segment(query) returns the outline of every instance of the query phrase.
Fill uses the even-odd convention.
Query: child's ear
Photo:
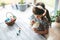
[[[46,14],[46,10],[44,10],[44,12],[43,16],[47,15]]]

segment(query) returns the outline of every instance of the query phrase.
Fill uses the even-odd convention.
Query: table
[[[22,12],[18,10],[9,9],[7,10],[7,9],[4,9],[2,10],[2,14],[5,14],[2,16],[3,18],[2,17],[0,21],[2,21],[2,22],[0,22],[0,40],[46,40],[45,38],[40,35],[37,34],[37,33],[35,33],[32,29],[31,26],[29,25],[29,18],[32,15],[32,9],[31,8],[27,8],[25,12]],[[17,19],[15,23],[13,26],[8,26],[5,24],[4,20],[6,17],[5,16],[6,15],[6,12],[12,12],[17,17]],[[18,32],[20,27],[21,29],[20,33]],[[20,35],[17,35],[17,33]],[[5,11],[4,13],[3,11]],[[1,14],[1,13],[0,14]],[[3,20],[3,21],[2,20]]]

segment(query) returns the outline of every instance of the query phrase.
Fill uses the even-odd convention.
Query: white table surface
[[[0,40],[47,40],[44,38],[40,35],[39,35],[32,30],[29,24],[29,18],[32,14],[32,7],[26,9],[26,11],[22,12],[18,10],[12,9],[11,6],[9,6],[5,8],[0,8],[0,17],[1,15],[0,20]],[[12,12],[17,18],[17,19],[14,25],[12,26],[7,26],[4,21],[5,21],[6,17],[6,13],[8,12]],[[21,31],[17,37],[17,34],[20,26],[21,30]]]

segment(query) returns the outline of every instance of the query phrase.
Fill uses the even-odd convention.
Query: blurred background
[[[43,2],[48,10],[49,10],[50,16],[56,16],[57,15],[57,11],[60,11],[60,0],[22,0],[24,2],[27,4],[34,4],[38,2]],[[12,5],[14,9],[15,5],[17,7],[17,5],[20,6],[17,4],[21,2],[21,0],[5,0],[0,0],[0,7],[3,5]],[[26,8],[23,7],[25,11]],[[54,17],[51,18],[54,20],[53,18],[56,18]],[[16,8],[19,9],[20,7]],[[60,14],[60,13],[59,12],[59,14]]]
[[[24,0],[24,2],[26,2],[26,3],[31,3],[34,4],[34,1],[36,4],[37,2],[42,2],[45,3],[46,7],[48,7],[48,8],[50,7],[52,9],[52,13],[54,10],[56,11],[56,10],[59,10],[60,8],[59,7],[60,7],[59,3],[60,4],[60,0]],[[5,3],[5,4],[15,4],[21,1],[21,0],[0,0],[0,7],[2,5],[2,3]],[[48,6],[50,6],[48,7]],[[49,10],[49,9],[48,9]]]

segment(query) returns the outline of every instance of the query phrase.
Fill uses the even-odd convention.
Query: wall
[[[60,10],[60,0],[59,1],[58,6],[58,10]]]

